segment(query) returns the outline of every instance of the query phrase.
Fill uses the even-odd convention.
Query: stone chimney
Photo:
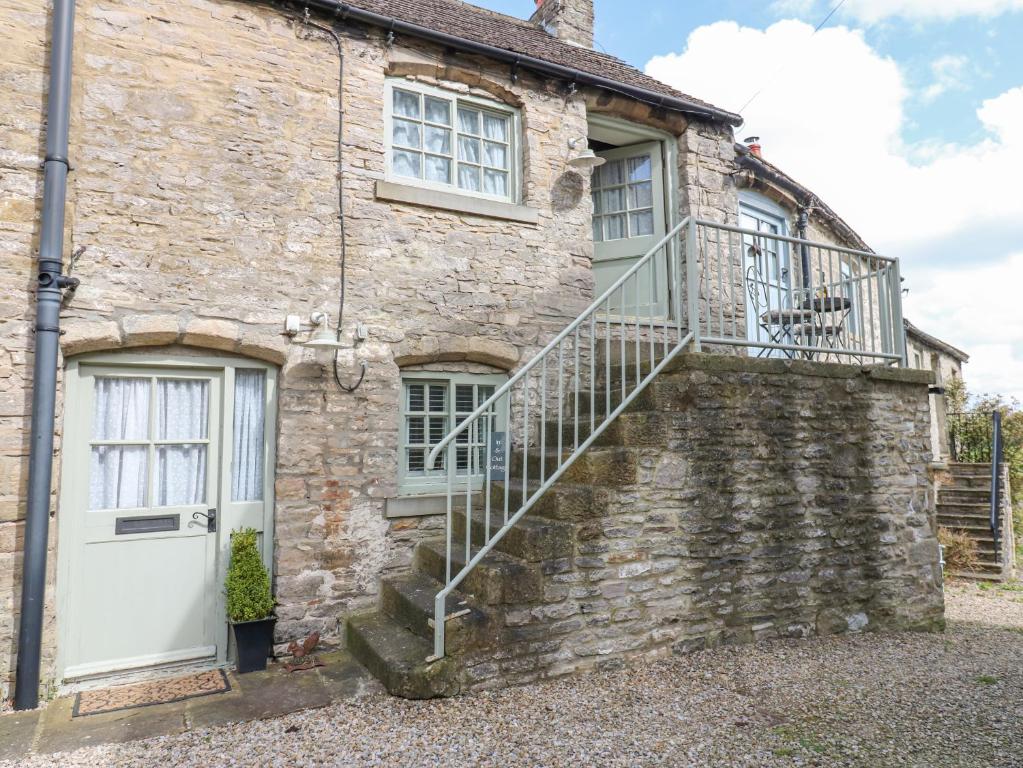
[[[594,41],[593,37],[594,19],[593,0],[536,0],[536,9],[529,20],[541,27],[550,34],[569,44],[592,49]]]

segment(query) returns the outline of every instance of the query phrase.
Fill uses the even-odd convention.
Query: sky
[[[902,259],[906,316],[922,329],[970,353],[966,382],[973,393],[994,392],[1023,400],[1023,0],[846,0],[819,32],[813,32],[840,0],[596,0],[596,45],[678,89],[745,117],[735,138],[760,135],[764,156],[823,198],[880,253]],[[531,13],[533,0],[472,0],[475,4],[523,18]]]

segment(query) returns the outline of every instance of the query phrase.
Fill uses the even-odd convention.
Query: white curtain
[[[148,445],[108,445],[92,446],[89,508],[94,510],[137,508],[146,506],[146,493]],[[102,377],[95,379],[95,408],[93,424],[93,439],[99,441],[148,441],[150,380],[145,378]]]
[[[238,369],[235,375],[232,478],[232,501],[257,501],[263,499],[264,465],[264,434],[266,377],[264,371],[253,369]]]
[[[158,440],[182,441],[182,444],[158,445],[156,453],[156,506],[176,506],[202,504],[206,497],[207,445],[186,442],[207,439],[209,426],[209,386],[207,380],[184,380],[162,379],[157,381],[156,436]]]

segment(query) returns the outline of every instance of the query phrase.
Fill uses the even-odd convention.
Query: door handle
[[[200,516],[206,519],[207,525],[207,532],[214,533],[217,531],[217,512],[216,508],[210,508],[207,513],[195,512],[191,515],[193,520],[197,520]]]

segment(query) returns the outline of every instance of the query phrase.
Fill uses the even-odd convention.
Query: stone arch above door
[[[286,338],[267,329],[223,319],[181,316],[169,314],[134,314],[123,316],[116,320],[69,320],[64,322],[61,348],[65,357],[93,352],[178,344],[205,349],[237,353],[260,361],[281,365],[286,362],[288,351],[288,342]]]

